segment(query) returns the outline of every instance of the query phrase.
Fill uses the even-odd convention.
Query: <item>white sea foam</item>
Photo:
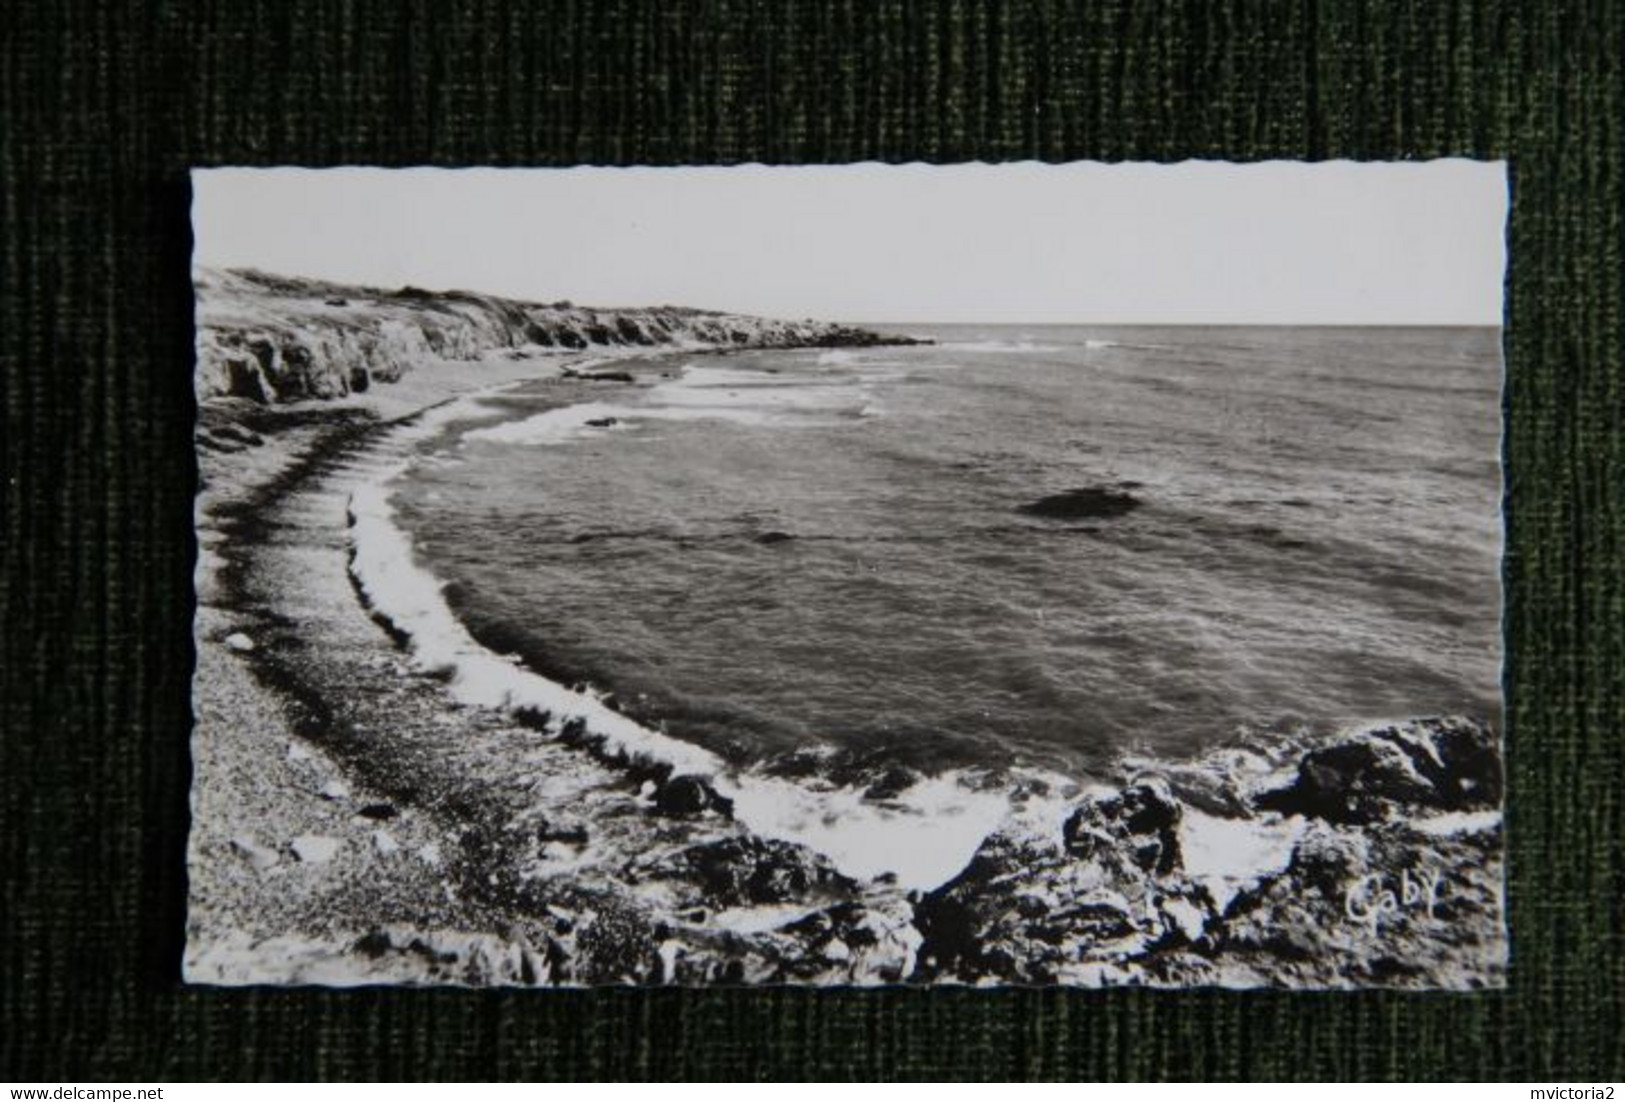
[[[1479,833],[1497,829],[1501,824],[1502,815],[1499,809],[1474,812],[1452,812],[1414,820],[1409,824],[1412,828],[1424,834],[1435,837],[1448,837],[1462,834]]]
[[[818,912],[818,905],[809,906],[803,903],[792,903],[737,907],[714,911],[706,915],[704,928],[747,936],[779,929],[786,925]]]
[[[1220,818],[1186,806],[1180,824],[1180,845],[1184,868],[1192,879],[1204,885],[1217,906],[1222,910],[1238,892],[1287,866],[1304,827],[1303,818],[1295,816],[1282,820]]]
[[[820,385],[823,380],[816,377],[796,376],[726,367],[688,365],[678,377],[663,382],[650,392],[656,396],[674,391],[724,387],[728,388],[749,387],[778,388],[812,386]]]
[[[890,872],[904,888],[929,890],[954,877],[970,860],[983,840],[1010,817],[1009,800],[1003,793],[971,791],[952,773],[923,780],[886,805],[867,799],[855,788],[816,789],[787,780],[747,775],[717,787],[735,801],[735,818],[759,836],[802,844],[825,855],[842,873],[867,880]]]
[[[1012,340],[985,339],[976,341],[944,342],[937,346],[948,350],[988,353],[1015,353],[1056,352],[1063,351],[1062,346],[1038,343],[1026,339]]]
[[[786,379],[766,373],[727,368],[690,366],[677,378],[646,389],[619,402],[590,402],[548,410],[530,417],[471,430],[463,435],[463,440],[531,446],[548,446],[566,443],[639,421],[677,421],[710,420],[752,425],[789,425],[815,422],[833,415],[859,415],[867,408],[870,392],[869,382],[852,379]]]
[[[508,421],[464,433],[461,439],[536,446],[558,444],[606,431],[613,426],[588,424],[594,421],[620,421],[638,411],[626,405],[601,402],[589,402],[548,410],[522,420]]]

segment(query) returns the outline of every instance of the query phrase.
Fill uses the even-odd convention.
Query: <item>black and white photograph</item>
[[[1508,180],[1502,163],[1446,160],[1398,163],[999,164],[497,169],[199,169],[192,172],[198,475],[192,814],[184,975],[189,983],[514,987],[807,985],[1481,989],[1505,987],[1508,949],[1503,900],[1502,308]]]

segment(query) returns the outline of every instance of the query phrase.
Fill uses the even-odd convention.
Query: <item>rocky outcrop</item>
[[[714,811],[724,815],[731,815],[732,809],[731,803],[715,791],[714,787],[703,778],[690,775],[678,775],[657,786],[651,798],[655,809],[660,814],[672,817],[688,817]]]
[[[1166,873],[1178,867],[1180,862],[1179,828],[1183,811],[1166,782],[1156,777],[1137,781],[1112,794],[1084,801],[1066,820],[1063,831],[1064,846],[1070,854],[1088,859],[1128,860],[1144,871]]]
[[[775,320],[673,307],[597,310],[562,302],[548,305],[455,291],[434,292],[412,287],[391,291],[338,285],[247,270],[199,270],[194,273],[197,362],[196,387],[199,398],[232,397],[263,404],[339,397],[397,380],[410,367],[440,361],[471,361],[500,352],[658,347],[725,348],[856,347],[919,342],[824,322]],[[602,373],[594,377],[609,380],[619,376]]]
[[[733,907],[815,900],[820,896],[852,893],[857,885],[839,874],[826,860],[806,847],[743,835],[691,846],[669,855],[633,860],[627,870],[634,883],[651,880],[682,883],[699,892],[695,902],[717,907]]]
[[[1216,915],[1206,891],[1172,868],[1162,873],[1145,869],[1113,850],[1099,850],[1084,858],[1043,840],[998,834],[987,841],[964,872],[944,886],[924,896],[915,907],[916,923],[923,936],[916,979],[1035,984],[1145,981],[1143,965],[1157,951],[1176,939],[1187,942],[1200,937]]]
[[[712,838],[694,837],[627,860],[608,889],[577,897],[533,885],[526,908],[546,929],[520,948],[536,960],[504,983],[851,984],[917,983],[1217,986],[1466,988],[1498,985],[1504,977],[1506,941],[1501,912],[1501,835],[1496,742],[1488,726],[1461,719],[1432,719],[1349,732],[1311,750],[1286,743],[1279,758],[1226,746],[1194,761],[1149,769],[1075,797],[1054,835],[1014,826],[987,838],[967,867],[946,884],[922,895],[851,879],[806,847],[752,836],[714,818]],[[1331,761],[1359,760],[1375,744],[1408,746],[1428,763],[1428,786],[1401,772],[1364,774],[1367,795],[1383,800],[1383,815],[1352,822],[1337,802],[1283,810],[1278,797]],[[684,812],[699,814],[700,790],[673,782],[694,804]]]
[[[1024,514],[1052,520],[1095,519],[1110,519],[1122,516],[1139,507],[1141,501],[1123,488],[1097,486],[1072,489],[1051,495],[1019,507],[1017,511]]]
[[[923,939],[915,979],[972,982],[1334,987],[1375,985],[1456,988],[1498,985],[1504,976],[1506,943],[1501,908],[1501,768],[1496,738],[1488,726],[1465,719],[1433,719],[1352,732],[1303,754],[1287,785],[1274,788],[1273,762],[1223,751],[1181,768],[1183,784],[1146,776],[1082,799],[1066,818],[1060,842],[1002,833],[988,839],[960,876],[918,900],[913,913]],[[1180,798],[1179,790],[1203,792],[1204,810]],[[1192,788],[1189,776],[1206,766],[1212,781]]]
[[[1503,781],[1500,757],[1493,734],[1484,726],[1460,718],[1371,728],[1305,755],[1290,786],[1263,795],[1258,802],[1264,808],[1342,823],[1369,823],[1386,821],[1418,809],[1457,811],[1498,807],[1502,797]]]

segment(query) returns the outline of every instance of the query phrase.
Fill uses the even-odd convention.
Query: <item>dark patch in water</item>
[[[1113,519],[1127,514],[1142,505],[1140,500],[1131,494],[1121,490],[1097,486],[1077,488],[1048,496],[1018,508],[1018,512],[1047,519]]]
[[[1227,503],[1232,507],[1251,509],[1272,506],[1299,509],[1312,508],[1314,503],[1302,498],[1288,498],[1273,501],[1255,498],[1240,498],[1231,500]]]
[[[864,794],[866,799],[877,800],[894,799],[914,785],[921,778],[913,771],[901,766],[895,766],[885,770],[869,785]]]
[[[1251,527],[1246,529],[1246,534],[1259,540],[1273,547],[1284,550],[1299,550],[1308,548],[1310,544],[1304,540],[1288,536],[1279,529],[1271,526],[1260,525]]]
[[[635,378],[630,372],[622,371],[607,371],[583,372],[567,368],[562,371],[560,378],[569,379],[579,379],[591,381],[627,383],[635,382]]]
[[[789,533],[781,531],[767,531],[755,537],[755,542],[764,545],[771,545],[791,541],[797,538]]]
[[[656,540],[671,541],[679,538],[670,534],[653,530],[632,530],[628,531],[599,531],[578,533],[567,538],[564,542],[574,545],[613,540]]]

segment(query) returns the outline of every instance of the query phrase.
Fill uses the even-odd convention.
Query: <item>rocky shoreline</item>
[[[1501,910],[1501,769],[1496,737],[1487,725],[1460,717],[1424,719],[1351,731],[1306,751],[1291,744],[1225,747],[1193,761],[1146,769],[1131,781],[1077,803],[1058,842],[1003,836],[991,837],[961,876],[919,901],[915,918],[923,933],[921,977],[1024,983],[1076,982],[1299,987],[1495,987],[1504,982],[1505,938]],[[1254,853],[1239,876],[1201,849]]]

